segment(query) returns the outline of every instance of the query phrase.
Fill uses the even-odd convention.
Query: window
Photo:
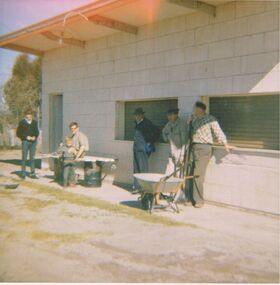
[[[279,95],[259,95],[257,96],[245,96],[223,97],[212,97],[209,101],[210,113],[217,118],[229,141],[231,143],[237,146],[244,147],[258,148],[275,150],[279,150]]]
[[[118,116],[117,121],[117,134],[116,138],[126,140],[133,140],[134,134],[135,123],[134,122],[134,115],[133,115],[135,108],[142,107],[145,112],[146,117],[150,120],[157,126],[162,129],[167,122],[167,110],[174,107],[175,109],[178,105],[178,101],[177,98],[175,99],[149,100],[150,101],[135,101],[117,102],[117,112]]]

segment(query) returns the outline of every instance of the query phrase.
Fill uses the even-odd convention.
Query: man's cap
[[[145,113],[142,107],[139,107],[135,109],[134,114],[135,115],[141,115],[145,114]]]
[[[202,103],[204,102],[198,101],[195,103],[195,107],[202,109],[205,111],[206,109],[206,104]]]
[[[168,109],[167,113],[170,114],[178,114],[180,109],[178,108],[171,108],[169,109]]]

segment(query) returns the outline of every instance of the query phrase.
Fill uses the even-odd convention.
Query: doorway
[[[63,95],[61,94],[51,94],[49,97],[49,151],[52,152],[56,151],[60,143],[63,142]]]

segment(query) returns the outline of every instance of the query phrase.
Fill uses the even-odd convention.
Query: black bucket
[[[102,163],[99,161],[95,162],[85,162],[84,169],[84,181],[86,186],[91,187],[101,187],[103,178],[102,177]]]
[[[63,159],[61,158],[54,158],[54,167],[55,181],[59,182],[63,182]]]

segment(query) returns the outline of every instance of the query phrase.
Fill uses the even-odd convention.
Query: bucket
[[[63,162],[61,158],[54,158],[53,163],[54,172],[55,176],[55,181],[60,182],[64,181],[63,180]]]
[[[84,169],[84,181],[86,186],[91,187],[96,187],[94,188],[100,187],[102,186],[102,182],[104,178],[104,176],[102,179],[102,163],[99,161],[95,162],[85,162]]]

